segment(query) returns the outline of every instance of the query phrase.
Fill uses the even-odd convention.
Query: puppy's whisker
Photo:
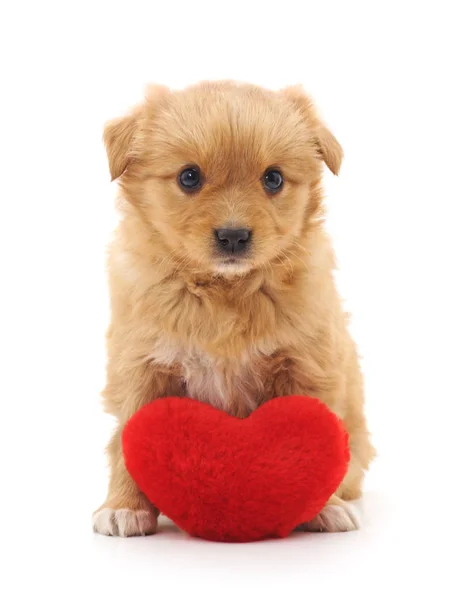
[[[271,275],[273,275],[273,270],[271,262],[277,261],[286,269],[289,276],[292,277],[293,275],[293,263],[280,247],[277,245],[273,248],[276,253],[272,260],[267,262],[267,264],[271,271]],[[289,263],[290,267],[287,266],[281,259],[282,256]]]
[[[309,264],[304,261],[301,257],[293,252],[289,249],[287,249],[287,253],[291,254],[293,256],[297,259],[303,264],[307,271],[309,271]]]
[[[273,275],[273,271],[272,266],[269,261],[267,261],[261,265],[261,271],[262,269],[265,273],[265,277],[268,277],[269,273],[268,272],[269,269],[271,278]]]
[[[289,257],[284,253],[282,249],[279,249],[279,253],[277,256],[277,258],[283,266],[287,269],[288,275],[292,278],[294,273],[294,269],[293,264]],[[282,257],[286,259],[290,266],[290,268],[284,263],[283,262],[280,257]]]
[[[160,268],[165,268],[167,262],[167,267],[169,263],[177,265],[176,264],[178,263],[174,260],[176,254],[175,250],[170,251],[166,256],[165,255],[159,265]]]
[[[178,272],[182,271],[188,267],[190,267],[195,262],[188,256],[186,256],[180,263],[176,272]]]
[[[309,255],[309,250],[300,244],[295,240],[293,241],[293,245],[297,246],[299,249],[303,250],[303,252],[307,255]]]
[[[276,259],[277,259],[281,266],[285,268],[289,276],[293,275],[288,266],[280,257],[280,255],[277,255]]]

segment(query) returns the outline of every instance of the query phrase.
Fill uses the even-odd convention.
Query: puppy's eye
[[[272,193],[276,193],[282,189],[284,183],[284,179],[282,173],[277,169],[268,169],[265,173],[263,177],[263,183],[264,187],[268,192]]]
[[[181,188],[186,192],[193,192],[199,190],[202,186],[202,182],[201,173],[199,167],[194,166],[192,167],[188,167],[181,171],[178,177],[178,182]]]

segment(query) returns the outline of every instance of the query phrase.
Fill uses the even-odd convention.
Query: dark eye
[[[202,185],[201,173],[199,167],[193,166],[182,170],[178,177],[178,181],[180,186],[184,191],[188,192],[192,192],[196,191],[200,189]]]
[[[265,188],[268,192],[275,193],[279,191],[283,186],[284,180],[283,176],[279,170],[275,169],[270,169],[265,172],[263,179],[263,184]]]

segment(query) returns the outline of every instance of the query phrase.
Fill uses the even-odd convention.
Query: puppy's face
[[[336,174],[341,160],[341,149],[336,140],[317,118],[311,102],[300,89],[293,88],[280,92],[270,92],[253,86],[219,83],[204,84],[174,93],[162,88],[153,88],[144,103],[127,116],[109,123],[104,136],[113,178],[123,175],[121,182],[127,198],[138,205],[146,220],[164,238],[174,255],[204,271],[225,274],[243,274],[252,269],[264,267],[272,260],[286,255],[299,241],[318,209],[322,159]]]

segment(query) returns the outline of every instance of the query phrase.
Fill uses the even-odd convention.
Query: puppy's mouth
[[[214,263],[214,270],[219,273],[230,274],[241,274],[246,272],[251,269],[251,265],[250,261],[245,257],[224,257],[220,258],[217,258]]]

